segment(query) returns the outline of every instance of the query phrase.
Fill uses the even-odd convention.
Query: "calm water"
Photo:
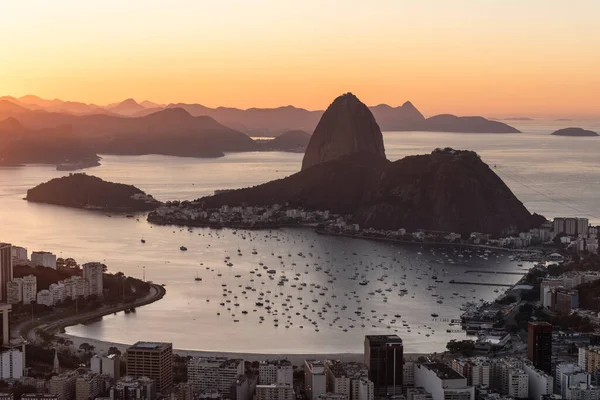
[[[0,239],[35,250],[47,250],[82,261],[103,260],[112,271],[140,277],[145,268],[146,279],[166,284],[167,296],[161,301],[139,309],[136,314],[110,316],[95,324],[69,328],[68,333],[129,344],[138,339],[172,341],[177,348],[254,352],[361,352],[364,333],[396,332],[404,338],[408,352],[436,351],[443,349],[447,340],[463,334],[446,332],[450,328],[446,319],[459,317],[459,306],[467,300],[496,298],[494,287],[447,284],[450,279],[485,282],[514,283],[518,275],[492,275],[467,272],[473,270],[521,271],[503,255],[490,255],[487,260],[478,254],[454,254],[452,250],[425,248],[319,236],[309,230],[284,230],[260,232],[193,230],[148,225],[141,215],[140,221],[54,206],[30,204],[22,200],[27,189],[43,181],[67,174],[44,166],[0,169]],[[600,138],[567,138],[546,136],[550,132],[567,124],[562,122],[517,121],[513,124],[527,133],[514,135],[483,135],[410,132],[385,134],[387,154],[391,160],[448,146],[475,150],[489,163],[530,210],[552,217],[558,215],[584,215],[599,224],[600,175],[599,170]],[[286,176],[299,170],[302,155],[283,153],[230,154],[222,159],[208,160],[155,156],[128,157],[106,156],[99,167],[86,171],[107,180],[133,184],[161,199],[193,199],[218,189],[243,187]],[[600,130],[599,123],[577,122],[578,126]],[[272,306],[271,313],[254,304],[259,301]],[[277,271],[271,281],[263,265]],[[289,279],[281,286],[277,285],[281,274]],[[179,251],[181,245],[187,246],[188,252]],[[368,280],[367,286],[359,285],[360,280]],[[433,275],[445,283],[434,283]],[[407,289],[407,294],[400,296],[400,289]],[[438,286],[426,291],[429,284]]]

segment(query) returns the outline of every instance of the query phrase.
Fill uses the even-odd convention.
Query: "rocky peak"
[[[347,93],[336,98],[323,114],[312,136],[305,153],[302,165],[302,171],[315,165],[359,152],[368,152],[385,158],[385,152],[382,133],[373,115],[367,106],[351,93]]]

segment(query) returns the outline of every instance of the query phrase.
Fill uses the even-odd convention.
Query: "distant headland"
[[[59,205],[69,207],[95,210],[123,212],[151,211],[162,204],[135,186],[109,182],[103,180],[97,177],[81,173],[77,173],[48,181],[28,190],[26,198],[27,201]]]

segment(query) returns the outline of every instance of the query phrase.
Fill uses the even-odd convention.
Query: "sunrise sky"
[[[600,116],[600,0],[297,0],[93,1],[0,1],[0,96],[34,94],[43,97],[106,104],[132,97],[140,101],[201,103],[208,106],[269,107],[291,104],[312,109],[322,109],[343,92],[352,91],[369,105],[384,103],[398,105],[409,99],[426,115],[444,112],[493,116]]]

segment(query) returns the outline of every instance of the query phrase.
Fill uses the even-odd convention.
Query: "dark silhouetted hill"
[[[289,152],[304,153],[312,136],[308,133],[300,130],[294,130],[292,131],[288,131],[270,140],[258,141],[261,150],[274,151],[284,151]]]
[[[305,153],[302,164],[302,171],[318,164],[336,159],[346,155],[362,152],[372,153],[385,159],[385,153],[382,133],[373,115],[367,106],[351,93],[347,93],[335,99],[322,116],[311,138]]]
[[[77,173],[48,181],[28,190],[26,200],[35,202],[59,205],[70,207],[122,211],[145,211],[155,209],[161,203],[134,186],[104,181],[98,177]]]
[[[576,127],[566,128],[560,129],[552,133],[552,135],[559,136],[582,137],[592,137],[599,136],[597,132]]]

